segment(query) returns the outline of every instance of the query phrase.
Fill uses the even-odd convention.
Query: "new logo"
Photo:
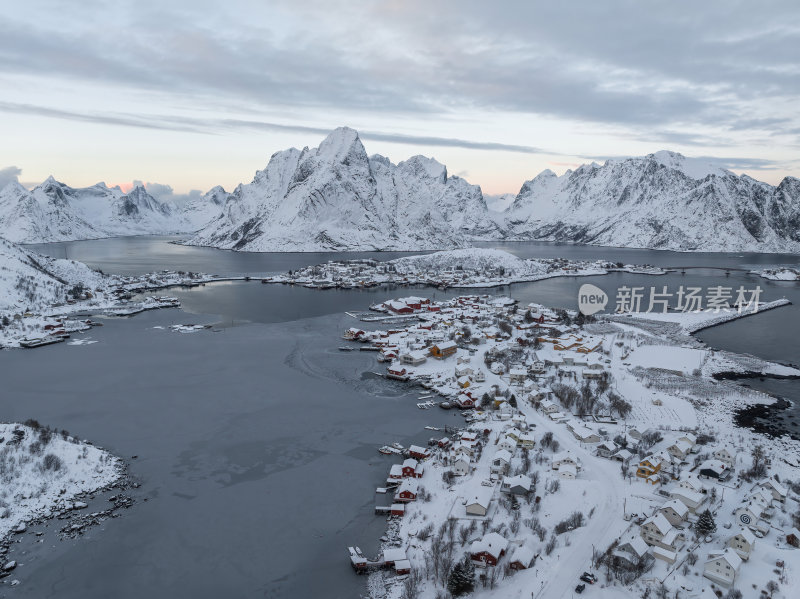
[[[591,284],[584,284],[579,288],[578,301],[578,306],[581,313],[587,316],[592,315],[604,309],[608,302],[608,296],[603,290]]]

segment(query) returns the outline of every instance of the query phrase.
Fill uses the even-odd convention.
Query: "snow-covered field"
[[[104,450],[78,440],[63,431],[42,427],[35,423],[24,424],[0,423],[0,541],[13,532],[25,530],[25,523],[38,519],[46,518],[58,512],[86,507],[84,503],[75,501],[76,496],[103,488],[118,480],[122,474],[122,462]]]

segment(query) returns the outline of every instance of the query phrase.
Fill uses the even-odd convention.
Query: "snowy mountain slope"
[[[480,188],[457,177],[448,177],[445,167],[433,159],[417,156],[395,165],[383,156],[368,157],[356,131],[348,128],[334,130],[316,149],[290,149],[274,154],[265,169],[257,172],[251,184],[238,186],[228,199],[221,215],[186,243],[249,251],[406,250],[464,247],[469,239],[497,235],[497,225],[485,217],[487,212]]]
[[[466,248],[405,257],[395,259],[390,262],[398,273],[415,273],[423,271],[440,272],[456,269],[472,271],[487,271],[503,269],[505,273],[510,277],[527,274],[531,271],[531,261],[519,258],[508,252],[502,250],[486,248]]]
[[[222,188],[216,187],[200,198],[181,207],[161,202],[148,193],[143,186],[137,186],[125,195],[118,187],[109,188],[103,183],[84,188],[73,188],[50,177],[40,185],[29,191],[17,183],[11,183],[0,191],[0,236],[18,243],[37,243],[131,235],[184,233],[196,231],[220,212],[226,195]]]
[[[187,231],[192,232],[197,231],[206,225],[212,220],[220,215],[227,199],[230,195],[222,186],[215,186],[199,198],[191,200],[181,206],[176,206],[172,209],[186,222]]]
[[[777,187],[735,174],[697,159],[688,159],[673,152],[659,152],[644,157],[608,161],[602,166],[595,163],[582,166],[559,177],[548,169],[524,184],[514,202],[503,215],[510,238],[570,241],[603,245],[680,250],[786,252],[800,252],[800,181],[789,176]]]
[[[67,292],[77,284],[92,290],[106,286],[105,276],[82,263],[69,260],[55,259],[34,253],[20,247],[0,237],[0,311],[10,311],[36,309],[41,306],[62,302],[66,299]]]
[[[489,195],[484,193],[484,197],[488,208],[491,212],[501,213],[508,209],[516,198],[516,194],[512,193],[503,193],[505,194]]]
[[[12,182],[0,191],[0,234],[10,240],[17,242],[43,242],[104,237],[103,233],[81,218],[70,205],[69,199],[65,196],[60,187],[52,186],[47,182],[30,192],[17,183]]]

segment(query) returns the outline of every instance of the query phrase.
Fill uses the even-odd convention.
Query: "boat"
[[[450,402],[446,401],[443,401],[439,403],[439,407],[443,409],[447,410],[451,409],[452,405]]]
[[[441,431],[442,430],[440,427],[428,426],[423,427],[427,430],[437,431]]]
[[[355,351],[356,349],[355,347],[347,346],[339,346],[338,350],[339,349],[341,351]]]
[[[401,450],[393,447],[387,446],[382,446],[382,447],[378,449],[379,453],[386,455],[393,455],[400,454]]]
[[[393,448],[397,449],[398,450],[404,450],[405,448],[404,446],[397,442],[395,442],[391,444]]]

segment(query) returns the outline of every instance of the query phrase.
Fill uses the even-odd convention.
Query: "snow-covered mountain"
[[[187,233],[196,231],[220,212],[226,195],[222,188],[216,187],[200,198],[181,207],[159,201],[147,192],[143,186],[137,186],[126,194],[118,187],[110,188],[101,183],[85,188],[73,188],[51,177],[30,191],[17,183],[12,182],[0,191],[0,236],[18,243],[38,243],[130,235]]]
[[[800,180],[788,176],[776,188],[745,175],[740,176],[699,159],[686,158],[676,153],[664,151],[642,157],[607,161],[603,166],[593,163],[558,176],[548,169],[523,185],[514,202],[502,216],[510,239],[537,239],[580,242],[601,245],[679,250],[786,252],[800,252]]]
[[[507,209],[508,195],[486,198],[479,187],[448,173],[446,167],[433,159],[418,155],[396,164],[381,155],[368,156],[356,131],[339,127],[316,148],[290,149],[273,154],[264,170],[257,171],[251,183],[238,185],[232,194],[217,186],[202,196],[180,205],[159,201],[140,186],[126,194],[101,183],[77,190],[51,178],[30,191],[15,182],[0,190],[0,235],[15,242],[34,243],[126,235],[194,233],[188,244],[247,251],[429,250],[465,247],[474,241],[539,239],[639,248],[716,251],[800,252],[800,180],[788,176],[776,187],[726,170],[706,161],[666,151],[639,157],[588,164],[558,176],[548,169],[524,184]]]
[[[0,311],[22,311],[65,301],[68,292],[77,285],[93,290],[106,285],[105,277],[82,263],[70,260],[55,259],[32,252],[0,237]]]
[[[228,198],[221,214],[186,243],[249,251],[405,250],[463,247],[472,239],[501,237],[497,224],[487,217],[487,209],[480,188],[458,177],[448,175],[445,166],[430,158],[415,156],[396,165],[380,155],[368,156],[355,130],[340,127],[334,131],[315,149],[291,149],[274,153],[265,169],[257,172],[251,183],[238,186]]]

